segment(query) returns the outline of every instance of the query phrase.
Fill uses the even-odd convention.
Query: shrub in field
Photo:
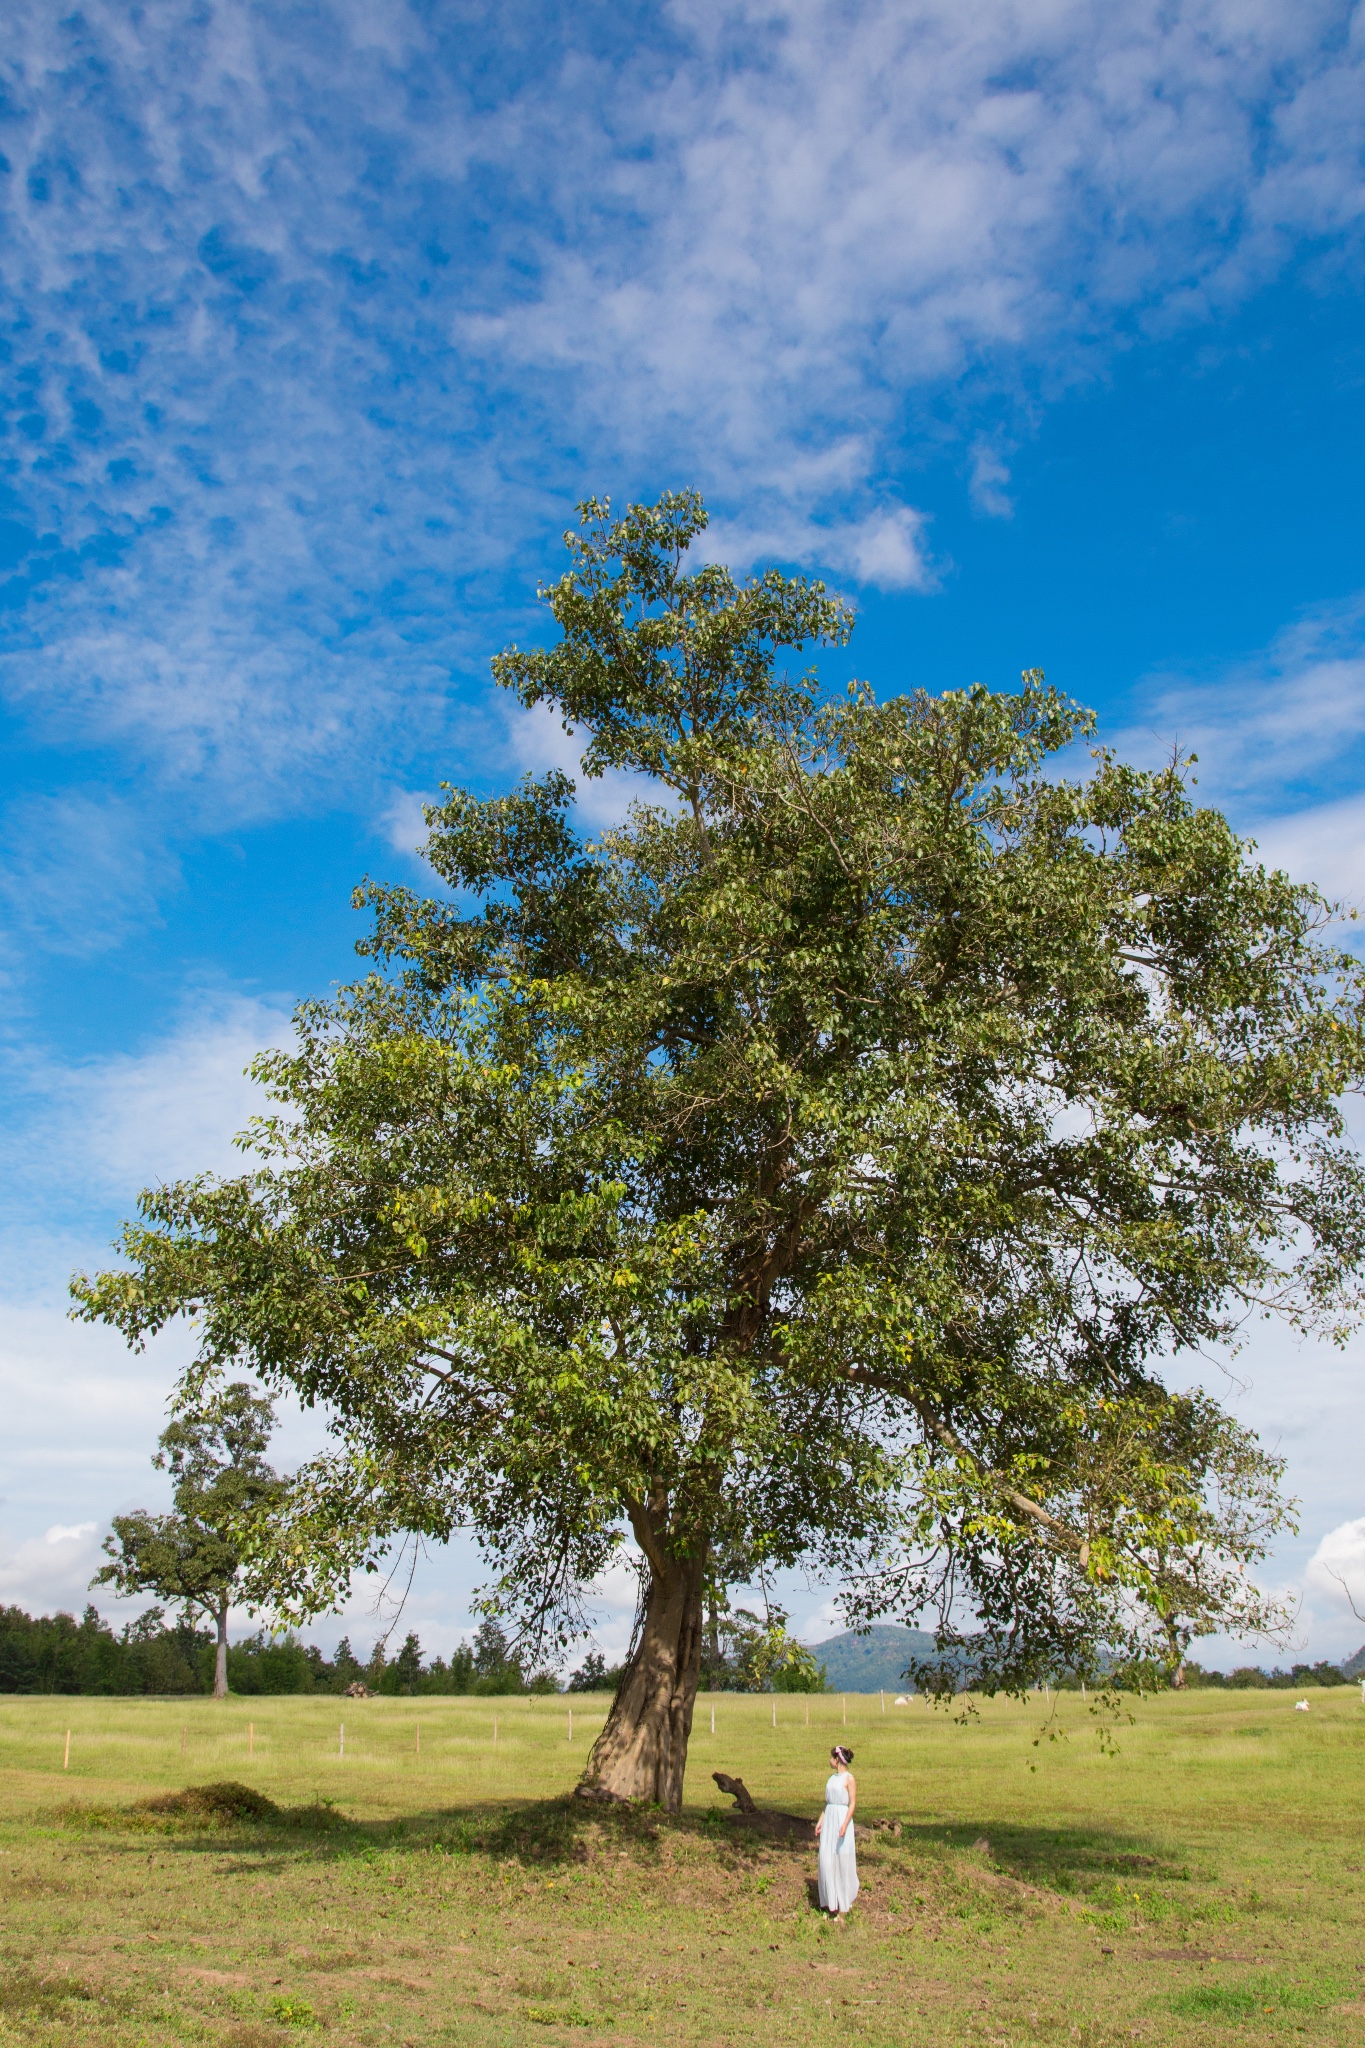
[[[265,1795],[236,1781],[219,1781],[190,1787],[180,1791],[152,1796],[135,1803],[133,1811],[156,1815],[177,1816],[222,1821],[258,1821],[278,1819],[280,1808]]]

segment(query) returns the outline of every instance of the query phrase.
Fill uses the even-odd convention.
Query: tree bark
[[[216,1613],[217,1636],[213,1698],[224,1701],[228,1696],[227,1669],[227,1658],[228,1638],[227,1633],[228,1607],[225,1602]]]
[[[641,1638],[622,1679],[604,1727],[593,1748],[577,1791],[583,1798],[650,1802],[674,1812],[680,1810],[688,1744],[700,1671],[705,1553],[678,1560],[653,1541],[644,1546],[651,1571]]]

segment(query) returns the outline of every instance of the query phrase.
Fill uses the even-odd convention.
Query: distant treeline
[[[117,1633],[90,1605],[79,1620],[65,1612],[36,1618],[15,1606],[0,1608],[0,1694],[193,1695],[212,1692],[215,1641],[210,1633],[182,1623],[168,1622],[162,1609],[153,1608]],[[551,1672],[527,1672],[494,1622],[481,1625],[473,1643],[461,1642],[447,1662],[438,1656],[425,1663],[417,1636],[410,1632],[391,1659],[382,1640],[362,1663],[344,1638],[332,1659],[290,1634],[272,1638],[263,1632],[232,1645],[227,1653],[229,1690],[240,1695],[343,1693],[356,1684],[383,1695],[500,1694],[558,1691],[562,1682]],[[614,1685],[616,1674],[590,1657],[590,1679]],[[569,1687],[582,1687],[585,1678],[576,1673]]]
[[[382,1638],[362,1662],[344,1637],[332,1659],[292,1634],[273,1637],[262,1631],[229,1647],[228,1685],[235,1695],[344,1694],[357,1684],[380,1696],[495,1695],[614,1690],[621,1672],[593,1651],[566,1681],[548,1670],[529,1670],[495,1622],[487,1621],[446,1660],[438,1656],[425,1660],[417,1634],[409,1632],[392,1658]],[[0,1608],[0,1694],[191,1695],[212,1693],[214,1642],[210,1632],[168,1619],[156,1606],[117,1632],[89,1605],[79,1620],[66,1612],[37,1618],[14,1606]],[[1365,1647],[1343,1667],[1324,1661],[1268,1670],[1246,1665],[1226,1675],[1187,1661],[1182,1675],[1190,1688],[1285,1689],[1344,1685],[1365,1674]],[[786,1667],[760,1668],[751,1646],[736,1643],[735,1654],[703,1672],[703,1690],[823,1690],[826,1676],[807,1651],[795,1659],[788,1641]],[[1155,1670],[1121,1674],[1124,1687],[1160,1687],[1163,1676]],[[1063,1690],[1080,1688],[1080,1678],[1068,1675],[1057,1682]]]
[[[495,1695],[615,1690],[622,1671],[593,1651],[567,1679],[529,1664],[490,1619],[445,1658],[425,1659],[417,1634],[409,1632],[392,1658],[382,1638],[362,1662],[344,1637],[331,1660],[292,1633],[273,1637],[263,1631],[228,1647],[228,1691],[239,1695],[345,1693],[359,1685],[378,1695]],[[212,1634],[184,1622],[167,1622],[164,1609],[155,1606],[117,1632],[89,1605],[79,1621],[65,1613],[35,1618],[13,1605],[0,1608],[0,1694],[192,1695],[212,1692],[215,1648]],[[719,1627],[703,1663],[702,1686],[711,1691],[821,1691],[825,1684],[823,1667],[787,1634],[783,1616],[764,1623],[740,1609]]]
[[[1269,1671],[1253,1666],[1240,1667],[1227,1674],[1204,1670],[1196,1663],[1187,1662],[1183,1668],[1188,1686],[1239,1689],[1273,1689],[1300,1690],[1310,1686],[1319,1687],[1341,1686],[1352,1682],[1349,1674],[1340,1667],[1324,1660],[1311,1665],[1296,1663],[1287,1671],[1277,1667]]]
[[[1365,1656],[1362,1652],[1344,1668],[1322,1660],[1312,1665],[1296,1663],[1287,1671],[1277,1667],[1269,1671],[1253,1666],[1240,1667],[1229,1674],[1203,1668],[1197,1662],[1186,1661],[1182,1668],[1183,1683],[1190,1688],[1270,1689],[1301,1690],[1307,1687],[1341,1686],[1352,1682],[1352,1670]],[[1122,1690],[1163,1690],[1169,1682],[1164,1671],[1154,1664],[1114,1668],[1108,1679]],[[1059,1691],[1073,1691],[1081,1689],[1082,1679],[1070,1672],[1054,1682]],[[1089,1681],[1093,1685],[1106,1683],[1102,1675]]]

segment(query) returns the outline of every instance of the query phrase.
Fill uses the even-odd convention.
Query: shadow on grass
[[[158,1835],[168,1851],[288,1862],[291,1851],[327,1861],[429,1854],[476,1856],[542,1869],[583,1864],[604,1856],[652,1863],[664,1841],[687,1842],[724,1860],[779,1856],[808,1861],[810,1844],[774,1842],[729,1809],[692,1810],[673,1817],[658,1808],[586,1805],[573,1797],[424,1811],[390,1820],[356,1820],[328,1800],[284,1810],[247,1787],[225,1783],[194,1787],[122,1808],[63,1808],[41,1816],[50,1824],[107,1834]],[[904,1823],[892,1834],[865,1828],[860,1841],[880,1853],[912,1852],[920,1860],[951,1855],[1058,1894],[1084,1894],[1106,1883],[1166,1884],[1189,1880],[1189,1868],[1148,1840],[1111,1829],[1025,1825],[980,1819],[958,1823]]]
[[[293,1848],[317,1860],[424,1854],[476,1855],[533,1866],[571,1865],[605,1854],[623,1854],[640,1861],[655,1856],[665,1836],[750,1853],[774,1846],[724,1809],[669,1815],[660,1808],[586,1805],[570,1796],[549,1800],[430,1810],[387,1820],[356,1819],[329,1800],[284,1810],[249,1788],[226,1781],[142,1800],[125,1807],[68,1805],[35,1816],[46,1825],[109,1837],[132,1837],[129,1847],[144,1851],[154,1834],[167,1852],[278,1857]]]
[[[1112,1829],[1074,1827],[1060,1828],[981,1820],[956,1824],[904,1824],[899,1839],[903,1845],[977,1852],[992,1867],[1030,1885],[1064,1893],[1085,1890],[1101,1881],[1123,1879],[1160,1884],[1189,1881],[1191,1871],[1184,1860],[1163,1852],[1147,1838],[1131,1836]]]
[[[721,1810],[670,1815],[654,1807],[589,1806],[570,1796],[518,1805],[438,1812],[391,1824],[385,1834],[384,1847],[390,1851],[443,1849],[448,1853],[480,1854],[530,1867],[580,1864],[605,1854],[652,1862],[664,1840],[687,1841],[748,1854],[771,1845]]]

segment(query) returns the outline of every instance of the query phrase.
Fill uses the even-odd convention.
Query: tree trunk
[[[688,1744],[699,1677],[703,1621],[704,1555],[677,1561],[651,1544],[649,1587],[641,1639],[623,1677],[605,1725],[592,1750],[577,1792],[581,1797],[653,1802],[674,1813],[680,1810]]]
[[[228,1607],[225,1602],[217,1612],[217,1638],[213,1697],[217,1700],[225,1700],[228,1696],[227,1669],[227,1656],[228,1640],[227,1631]]]

